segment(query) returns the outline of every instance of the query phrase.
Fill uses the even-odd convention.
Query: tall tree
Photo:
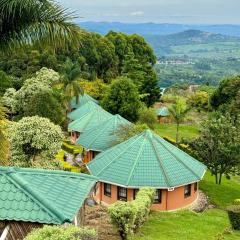
[[[184,99],[180,98],[178,98],[175,103],[170,106],[169,109],[168,109],[172,118],[176,124],[176,143],[179,144],[179,127],[180,125],[183,121],[189,109],[187,108],[186,101]]]
[[[19,46],[28,45],[28,44],[40,46],[45,45],[50,45],[55,48],[66,46],[70,41],[72,45],[78,46],[78,38],[80,34],[80,30],[78,26],[72,22],[74,16],[66,11],[66,10],[56,3],[50,0],[0,0],[0,49],[4,49],[9,48],[15,45]]]
[[[7,137],[7,126],[6,111],[6,107],[5,109],[0,101],[0,157],[0,166],[3,165],[7,165],[8,161],[9,147],[9,143]]]
[[[139,95],[137,88],[133,82],[129,79],[125,77],[119,77],[110,84],[109,89],[104,98],[102,102],[102,104],[105,109],[113,114],[119,114],[124,117],[130,121],[136,121],[138,118],[139,110],[141,106]]]
[[[216,181],[216,184],[221,184],[223,174],[229,177],[233,174],[240,174],[240,121],[239,117],[235,122],[228,113],[225,117],[221,114],[216,114],[213,118],[207,121],[203,124],[201,134],[199,138],[190,143],[190,146],[194,151],[197,157],[203,161],[208,167],[208,168],[215,177]]]

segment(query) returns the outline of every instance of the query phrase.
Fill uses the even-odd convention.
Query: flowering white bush
[[[6,90],[4,96],[2,97],[2,101],[5,107],[6,106],[8,109],[12,114],[16,112],[17,106],[16,94],[17,92],[14,88],[10,88]]]
[[[37,72],[36,73],[36,78],[38,81],[51,86],[56,83],[59,82],[60,76],[57,72],[51,69],[49,69],[45,67],[44,67]]]
[[[61,147],[62,141],[64,136],[60,127],[52,123],[49,119],[36,116],[33,117],[27,117],[23,118],[18,122],[12,124],[10,128],[11,154],[11,162],[15,165],[27,167],[31,167],[35,165],[41,165],[41,161],[45,166],[48,159],[51,166],[51,160],[56,158],[54,157]]]

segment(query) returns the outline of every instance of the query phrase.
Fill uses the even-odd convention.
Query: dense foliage
[[[238,205],[232,205],[227,208],[229,218],[233,229],[236,230],[240,230],[240,206]]]
[[[103,108],[113,114],[119,114],[130,121],[136,121],[138,118],[139,112],[141,105],[141,104],[138,91],[136,86],[131,80],[131,79],[124,77],[120,77],[113,81],[109,87],[109,88],[102,102],[102,104]]]
[[[155,189],[144,188],[140,189],[137,195],[135,200],[130,202],[118,202],[109,207],[108,210],[111,219],[118,229],[120,235],[122,239],[128,239],[128,236],[138,229],[147,219],[150,212],[150,209],[153,202],[154,190]]]
[[[11,143],[11,161],[12,165],[16,165],[26,167],[39,167],[55,168],[59,167],[54,160],[57,152],[61,149],[62,141],[64,137],[60,127],[54,124],[47,119],[36,116],[32,117],[28,117],[22,118],[18,123],[12,123],[12,126],[10,128],[11,133],[10,137]]]
[[[26,237],[26,240],[77,240],[96,240],[98,239],[96,231],[92,229],[88,228],[79,228],[71,225],[69,226],[49,226],[45,225],[43,228],[35,229]]]
[[[8,161],[9,147],[9,142],[7,138],[7,125],[8,125],[6,117],[6,111],[7,111],[5,107],[3,107],[1,101],[0,102],[0,157],[0,165],[7,165]]]

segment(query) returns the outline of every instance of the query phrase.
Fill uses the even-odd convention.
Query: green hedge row
[[[123,240],[127,239],[129,235],[130,234],[131,234],[139,228],[147,219],[150,212],[150,209],[153,202],[155,190],[150,188],[142,188],[137,194],[136,198],[134,201],[128,202],[121,202],[119,201],[108,208],[108,212],[113,223],[118,229],[120,235]]]
[[[66,141],[64,143],[63,141],[62,148],[63,150],[71,154],[75,155],[79,154],[83,152],[83,147],[79,146],[77,146],[70,143],[72,142]]]
[[[64,240],[97,240],[98,238],[97,234],[95,230],[90,228],[84,227],[81,228],[70,225],[71,226],[48,226],[46,225],[42,228],[35,229],[27,235],[26,240]]]
[[[178,147],[180,149],[184,151],[184,152],[191,153],[191,150],[188,145],[184,144],[179,144]],[[176,146],[177,146],[177,144],[175,140],[171,138],[167,137],[163,137],[163,139],[172,144]]]

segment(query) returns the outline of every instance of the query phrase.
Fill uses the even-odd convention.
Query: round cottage
[[[198,195],[198,183],[205,174],[206,168],[203,164],[198,161],[152,132],[148,129],[142,133],[133,137],[122,143],[113,147],[106,151],[96,156],[87,166],[91,174],[99,178],[99,182],[94,196],[99,203],[112,204],[118,200],[129,201],[133,200],[140,187],[152,187],[156,189],[155,201],[152,208],[158,210],[173,210],[185,207],[189,205],[195,201]]]

